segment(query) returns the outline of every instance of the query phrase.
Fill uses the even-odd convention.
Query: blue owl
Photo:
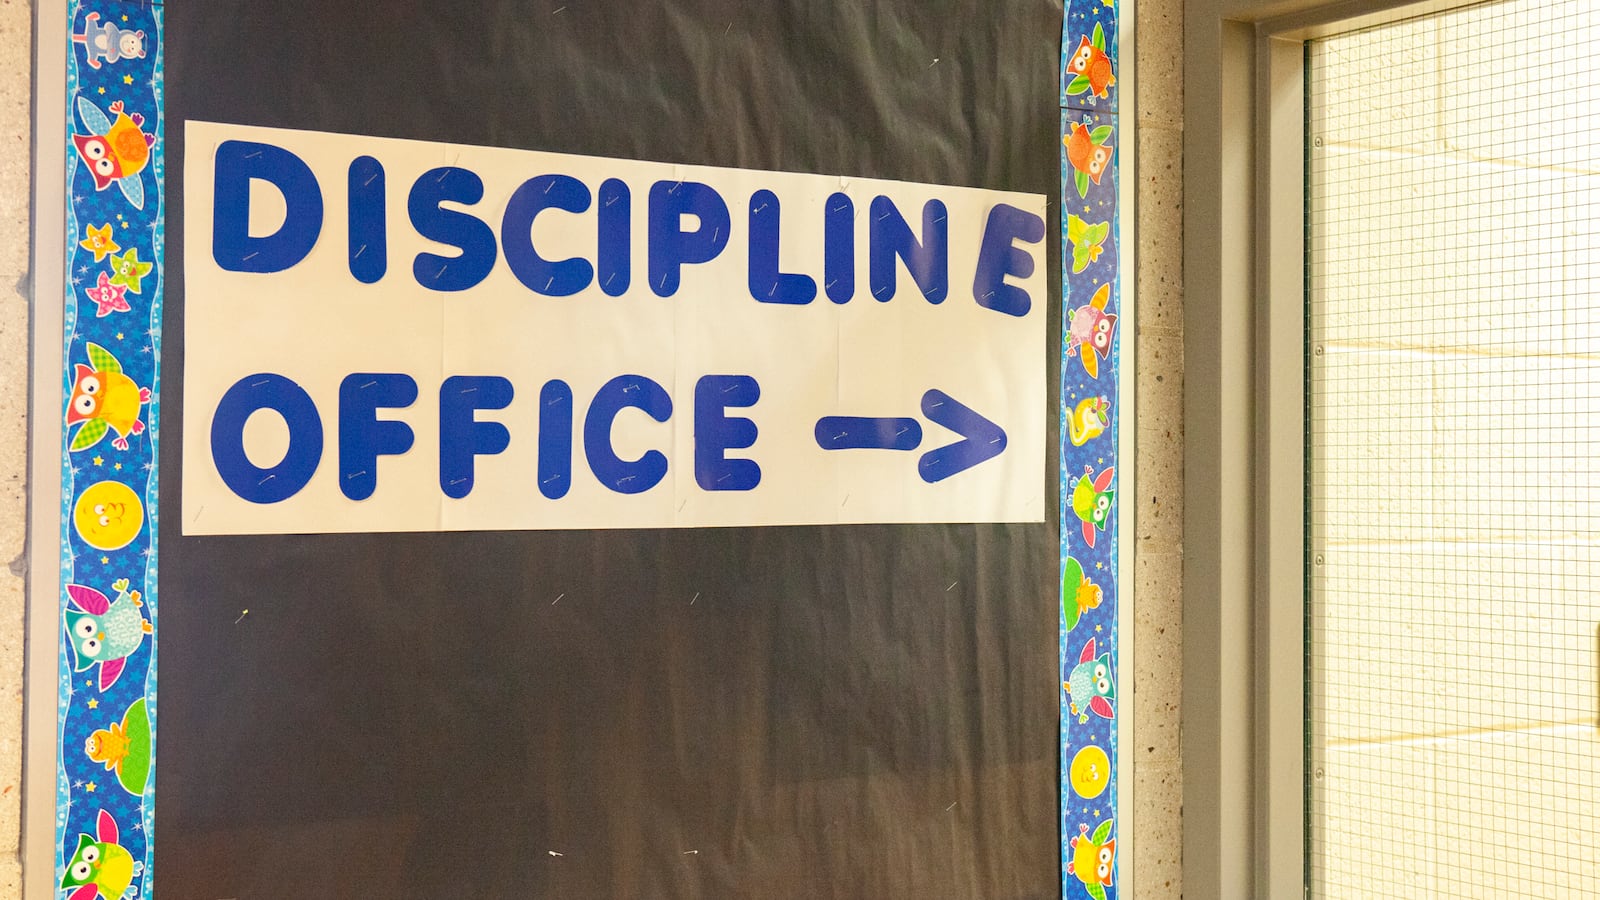
[[[1114,718],[1113,702],[1115,695],[1109,652],[1096,657],[1096,642],[1094,638],[1090,638],[1081,652],[1078,663],[1071,671],[1065,686],[1068,694],[1071,713],[1078,716],[1080,724],[1087,723],[1089,710],[1106,719]]]
[[[115,601],[111,601],[102,593],[92,588],[75,584],[66,585],[71,607],[65,612],[68,641],[74,655],[74,670],[80,673],[99,663],[99,687],[102,692],[109,689],[121,675],[127,658],[139,648],[145,635],[153,632],[153,625],[142,616],[140,591],[128,591],[129,579],[115,581],[113,588],[118,594]]]

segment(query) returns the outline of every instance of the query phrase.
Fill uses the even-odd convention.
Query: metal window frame
[[[1184,894],[1191,899],[1282,898],[1309,895],[1306,873],[1304,542],[1304,43],[1308,39],[1475,4],[1468,0],[1185,0],[1184,65],[1185,521],[1182,723]]]

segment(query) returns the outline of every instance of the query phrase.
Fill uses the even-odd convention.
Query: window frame
[[[1306,849],[1305,704],[1306,680],[1304,478],[1305,379],[1304,156],[1304,44],[1309,39],[1471,5],[1475,0],[1185,0],[1184,52],[1185,521],[1182,723],[1184,889],[1191,899],[1309,896]]]

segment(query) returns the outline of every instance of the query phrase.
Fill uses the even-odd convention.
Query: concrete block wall
[[[1135,823],[1132,857],[1138,897],[1163,900],[1182,897],[1182,778],[1180,733],[1182,647],[1184,334],[1182,229],[1183,225],[1183,0],[1139,0],[1134,4],[1138,102],[1137,281],[1137,325],[1122,339],[1136,341],[1136,488],[1137,543],[1134,582],[1134,689],[1136,696],[1133,766]]]
[[[29,318],[27,272],[31,238],[30,213],[32,10],[28,0],[0,0],[0,87],[0,389],[0,530],[0,897],[20,896],[20,864],[15,849],[19,844],[22,728],[22,683],[25,544]]]
[[[1377,877],[1397,896],[1578,897],[1594,890],[1593,849],[1600,837],[1600,588],[1600,310],[1600,205],[1600,65],[1587,61],[1600,28],[1585,0],[1512,0],[1332,40],[1312,51],[1311,276],[1313,523],[1313,694],[1312,868],[1317,897],[1369,897]]]

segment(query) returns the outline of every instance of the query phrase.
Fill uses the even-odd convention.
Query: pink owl
[[[1109,356],[1117,316],[1104,312],[1109,301],[1111,284],[1107,282],[1096,291],[1088,304],[1070,312],[1070,323],[1066,352],[1068,356],[1080,355],[1085,372],[1091,377],[1098,378],[1098,360]],[[1081,346],[1084,352],[1077,353]]]

